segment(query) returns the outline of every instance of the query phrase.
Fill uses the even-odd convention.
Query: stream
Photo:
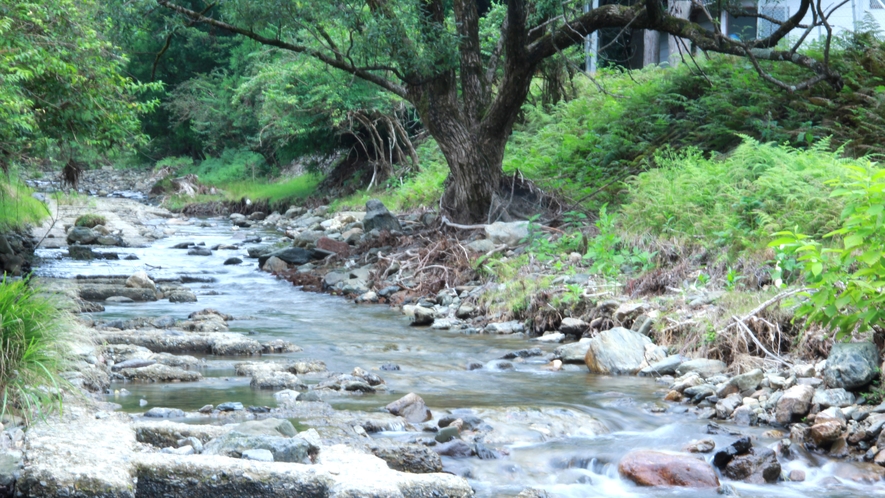
[[[533,343],[516,336],[464,335],[457,331],[410,327],[405,316],[380,305],[358,305],[339,297],[303,292],[289,283],[257,270],[255,260],[245,258],[244,238],[262,236],[262,246],[279,239],[280,233],[253,229],[234,231],[226,220],[216,218],[173,226],[177,233],[146,248],[118,249],[121,254],[136,254],[140,260],[98,261],[85,262],[59,258],[61,249],[40,249],[37,254],[45,260],[38,270],[40,276],[71,278],[77,275],[128,275],[144,269],[156,280],[186,275],[211,278],[212,282],[186,284],[197,294],[198,302],[174,304],[164,301],[124,304],[106,303],[106,312],[93,314],[96,319],[172,316],[181,320],[194,311],[210,307],[238,318],[229,323],[231,331],[251,334],[258,340],[283,339],[303,347],[302,352],[251,358],[206,356],[201,382],[164,384],[113,383],[111,392],[125,388],[130,396],[108,395],[108,401],[119,403],[125,412],[140,413],[152,407],[172,407],[194,412],[204,405],[238,400],[245,405],[276,405],[272,391],[252,390],[249,377],[235,377],[233,365],[241,361],[268,361],[293,358],[321,359],[332,372],[350,372],[355,366],[376,373],[385,380],[389,390],[375,394],[323,398],[336,409],[375,412],[409,392],[419,393],[437,418],[450,410],[471,409],[482,418],[497,413],[496,422],[506,424],[507,407],[566,409],[582,412],[598,420],[606,430],[601,435],[578,420],[565,435],[546,436],[544,428],[519,425],[494,429],[516,431],[518,443],[506,446],[508,454],[493,460],[443,458],[445,470],[467,478],[479,497],[514,496],[527,487],[543,488],[552,496],[577,497],[647,496],[685,497],[718,496],[717,491],[670,488],[640,488],[618,477],[617,462],[631,449],[680,450],[691,440],[710,438],[722,447],[737,439],[725,433],[707,435],[707,423],[688,411],[688,405],[666,403],[661,399],[664,386],[649,378],[593,376],[582,366],[571,366],[560,372],[545,371],[546,360],[536,358],[514,363],[515,369],[500,371],[492,367],[467,372],[466,366],[471,360],[487,364],[508,352],[535,346],[552,353],[555,345]],[[863,470],[858,464],[842,463],[805,453],[800,459],[781,462],[785,473],[795,469],[806,471],[806,482],[763,485],[729,482],[741,497],[836,497],[885,495],[885,483],[855,484],[850,477]],[[207,244],[242,244],[238,251],[214,251],[212,256],[192,256],[171,246],[186,241]],[[774,446],[778,441],[762,436],[771,427],[730,427],[757,438],[755,445]],[[371,435],[406,440],[412,433],[390,431]],[[225,266],[222,262],[233,255],[245,259],[243,265]],[[381,371],[378,367],[389,362],[400,366],[400,371]],[[209,419],[188,422],[210,423]]]

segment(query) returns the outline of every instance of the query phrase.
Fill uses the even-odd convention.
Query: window
[[[760,6],[759,10],[760,14],[782,22],[788,20],[788,15],[787,8],[782,6]],[[764,38],[769,36],[772,34],[778,29],[779,25],[764,19],[760,18],[758,20],[758,38]],[[879,0],[869,0],[875,2]]]
[[[885,10],[885,3],[881,0],[869,0],[870,4],[869,6],[870,10]]]

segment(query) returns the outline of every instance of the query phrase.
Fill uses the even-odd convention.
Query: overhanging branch
[[[381,76],[369,71],[376,70],[385,70],[393,73],[401,79],[405,78],[393,67],[358,67],[341,58],[324,53],[314,48],[303,45],[288,43],[281,40],[262,36],[252,31],[235,26],[203,15],[198,12],[183,7],[166,0],[157,0],[158,4],[166,8],[179,13],[194,21],[217,27],[247,37],[264,45],[271,46],[298,53],[302,53],[332,67],[342,70],[381,87],[403,98],[407,98],[407,93],[405,88]]]

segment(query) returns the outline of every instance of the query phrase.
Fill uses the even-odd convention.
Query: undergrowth
[[[819,236],[836,229],[844,201],[830,197],[829,180],[844,178],[858,161],[842,157],[842,151],[830,152],[828,140],[822,140],[808,149],[798,149],[785,145],[762,144],[746,136],[743,143],[729,155],[710,158],[697,149],[691,147],[678,153],[666,148],[655,155],[658,168],[639,174],[627,183],[627,203],[621,207],[621,226],[625,234],[637,243],[653,246],[676,246],[686,253],[691,246],[720,250],[732,257],[744,252],[750,253],[764,251],[772,233],[796,228],[803,233]]]
[[[38,288],[27,280],[14,280],[4,279],[0,284],[0,395],[2,399],[2,412],[21,416],[27,419],[43,415],[46,411],[61,407],[61,391],[66,385],[58,373],[64,370],[65,361],[66,335],[70,327],[65,314],[48,298],[40,294]]]

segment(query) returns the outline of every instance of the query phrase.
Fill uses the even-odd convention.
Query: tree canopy
[[[7,170],[12,163],[44,155],[51,150],[57,151],[61,159],[76,169],[78,155],[89,149],[107,150],[119,146],[127,146],[144,141],[138,116],[155,105],[150,101],[138,103],[134,97],[148,86],[136,83],[124,75],[125,56],[101,34],[109,26],[99,16],[96,2],[89,0],[36,0],[32,1],[0,0],[0,140],[0,167]]]

